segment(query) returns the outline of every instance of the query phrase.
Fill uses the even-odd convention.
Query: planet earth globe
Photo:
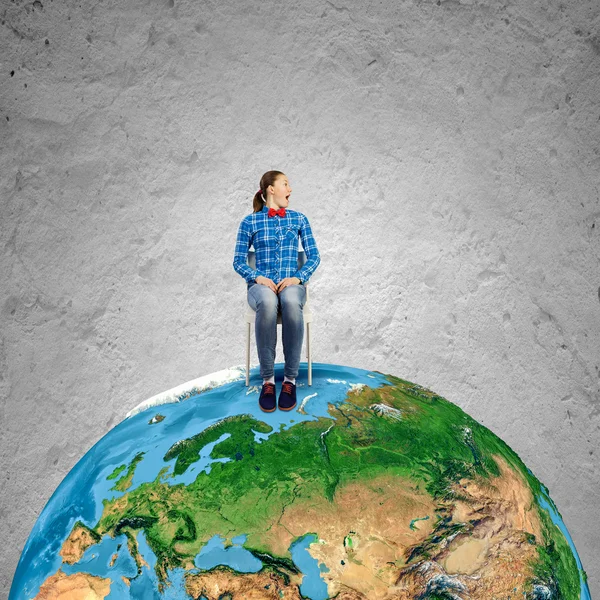
[[[503,441],[449,401],[423,387],[389,374],[316,362],[311,386],[306,385],[305,369],[297,381],[298,406],[291,412],[263,413],[257,403],[262,380],[253,368],[250,387],[245,386],[245,370],[234,367],[187,383],[143,402],[87,452],[57,488],[38,518],[24,548],[12,584],[9,599],[203,599],[330,599],[590,599],[585,574],[571,538],[546,488]],[[277,382],[283,379],[282,364],[275,365]]]

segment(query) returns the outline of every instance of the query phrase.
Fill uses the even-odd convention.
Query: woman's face
[[[287,207],[289,203],[289,197],[292,191],[291,187],[287,178],[285,175],[279,175],[272,186],[269,187],[273,189],[273,203],[279,207]]]

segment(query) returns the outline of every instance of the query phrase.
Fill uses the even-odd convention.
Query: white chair
[[[309,293],[308,284],[305,284],[306,294],[306,299],[303,308],[303,312],[304,322],[306,326],[306,353],[308,364],[308,385],[312,387],[312,373],[311,344],[310,325],[312,321],[312,315],[309,304]],[[249,386],[250,356],[251,326],[255,323],[256,313],[248,303],[245,317],[247,325],[246,356],[246,386]],[[248,264],[252,269],[256,269],[256,259],[254,251],[248,251]],[[298,269],[306,262],[306,257],[304,251],[298,251]],[[281,316],[281,312],[278,310],[277,324],[282,324]]]

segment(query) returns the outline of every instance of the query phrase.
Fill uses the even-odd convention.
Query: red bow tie
[[[268,215],[268,217],[273,217],[276,215],[280,215],[278,216],[285,217],[286,212],[284,207],[282,207],[278,210],[277,210],[273,208],[269,208]]]

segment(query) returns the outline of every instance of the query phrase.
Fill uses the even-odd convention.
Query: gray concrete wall
[[[600,596],[599,538],[600,218],[599,182],[600,96],[600,4],[596,1],[368,0],[233,1],[0,0],[0,324],[1,513],[0,598],[5,599],[23,546],[40,511],[66,474],[91,446],[143,399],[199,376],[243,363],[245,284],[232,268],[234,237],[264,171],[274,168],[286,172],[293,188],[290,206],[309,216],[323,262],[311,281],[315,360],[389,372],[428,387],[457,404],[504,439],[548,487],[574,539],[589,577],[592,596]]]

